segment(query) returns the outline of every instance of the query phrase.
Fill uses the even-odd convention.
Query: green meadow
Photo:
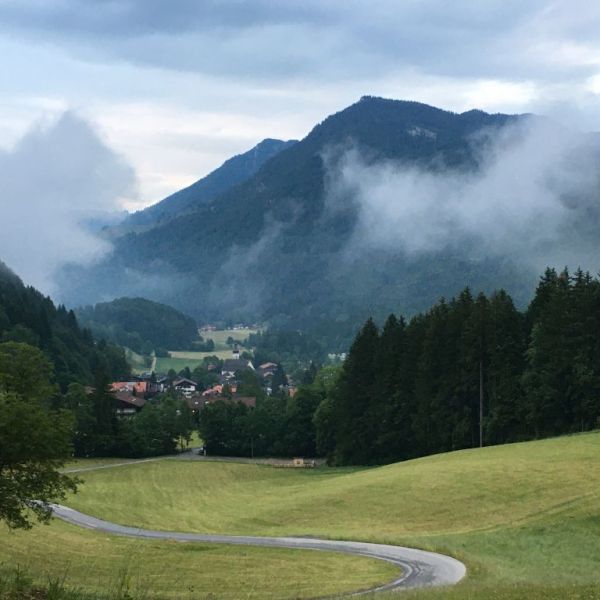
[[[194,358],[176,358],[172,356],[168,357],[157,357],[155,369],[157,373],[166,374],[172,369],[178,372],[188,367],[192,370],[201,365],[203,357],[211,354],[209,353],[194,353],[188,352],[185,354],[193,354],[198,355]]]
[[[172,369],[178,372],[182,370],[187,366],[192,370],[196,367],[203,364],[203,358],[211,356],[216,356],[222,360],[232,357],[231,348],[226,344],[226,340],[230,337],[237,341],[244,341],[249,335],[257,332],[257,330],[237,330],[230,329],[211,332],[203,332],[204,339],[212,339],[215,343],[215,349],[211,352],[201,352],[191,351],[169,350],[170,357],[161,357],[157,358],[156,367],[156,372],[165,373]]]
[[[167,460],[84,473],[82,490],[67,503],[77,509],[119,523],[166,530],[257,535],[304,535],[402,544],[447,553],[467,563],[468,577],[453,589],[409,591],[401,596],[408,599],[459,598],[510,600],[521,598],[600,599],[600,432],[539,441],[455,452],[376,468],[293,470],[248,464]],[[103,544],[130,544],[140,553],[147,542],[121,540],[87,531],[75,531],[61,523],[37,528],[33,532],[1,537],[0,562],[14,563],[16,539],[25,546],[23,557],[38,551],[37,536],[46,541],[38,564],[43,566],[52,546],[63,552],[66,545],[57,541],[59,535],[83,536]],[[194,588],[221,598],[246,585],[234,566],[241,549],[222,548],[215,577]],[[255,597],[289,597],[290,590],[267,588]],[[153,543],[152,553],[162,548],[168,561],[178,544]],[[221,573],[231,573],[227,588],[222,588]],[[270,568],[267,559],[257,570],[266,573]],[[374,579],[385,577],[383,572],[369,572]],[[167,583],[156,590],[166,594]],[[70,562],[76,573],[77,557]],[[366,580],[355,589],[368,587],[366,574]],[[321,596],[328,593],[317,584]],[[104,561],[110,556],[99,550]],[[315,594],[304,590],[298,596]],[[290,558],[290,578],[294,568]],[[319,575],[310,575],[316,583]]]
[[[373,587],[394,577],[398,571],[392,565],[373,559],[321,552],[162,541],[138,540],[98,533],[55,520],[50,526],[38,526],[34,530],[9,533],[4,529],[0,530],[0,599],[2,595],[2,577],[9,579],[16,566],[41,585],[55,579],[64,580],[69,588],[82,592],[82,597],[135,599],[144,597],[235,600],[241,597],[259,600],[263,598],[293,598],[335,594]],[[39,596],[10,596],[5,598],[35,598]]]
[[[228,350],[229,348],[226,343],[227,339],[230,337],[239,342],[244,341],[249,335],[258,333],[258,329],[248,329],[242,330],[226,329],[203,333],[203,337],[206,339],[213,339],[215,346],[215,350]]]

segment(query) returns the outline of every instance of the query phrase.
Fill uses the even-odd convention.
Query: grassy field
[[[229,348],[226,344],[227,339],[231,337],[235,340],[240,342],[245,340],[249,335],[257,333],[258,330],[254,329],[242,330],[234,330],[230,329],[228,330],[222,330],[211,332],[207,332],[202,336],[208,339],[213,339],[215,346],[215,350],[228,350]]]
[[[306,535],[398,543],[449,553],[466,562],[470,576],[452,592],[418,591],[404,598],[471,598],[475,599],[558,598],[600,598],[600,433],[592,433],[536,442],[450,453],[379,468],[296,470],[237,464],[167,461],[86,473],[84,488],[69,504],[83,511],[121,523],[165,529],[264,535]]]
[[[178,351],[171,351],[170,353],[172,358],[176,359],[196,361],[202,361],[203,358],[207,356],[216,356],[221,359],[231,358],[233,352],[229,349],[225,350],[210,352]]]
[[[396,568],[381,561],[332,553],[174,542],[142,541],[102,534],[55,521],[49,526],[39,526],[30,531],[9,533],[0,528],[0,583],[17,565],[42,585],[53,579],[64,579],[70,587],[103,597],[134,598],[150,597],[196,599],[231,599],[296,598],[338,593],[373,586],[392,579],[397,573]],[[27,598],[31,596],[10,596],[10,598]]]
[[[212,339],[215,343],[215,350],[212,352],[204,352],[169,350],[171,357],[158,357],[156,364],[155,371],[159,373],[167,373],[171,368],[178,372],[188,367],[192,370],[199,365],[201,365],[204,358],[210,356],[216,356],[221,359],[231,358],[231,348],[226,344],[226,340],[230,337],[238,341],[244,341],[249,335],[258,332],[254,329],[250,330],[236,330],[230,329],[211,332],[206,332],[203,337]],[[137,354],[129,349],[125,349],[127,359],[131,366],[134,373],[141,373],[149,370],[149,366],[145,362],[144,356]]]
[[[213,332],[207,332],[202,335],[207,339],[212,339],[215,343],[215,350],[211,352],[202,352],[169,350],[170,358],[158,358],[156,368],[157,372],[165,373],[172,369],[178,372],[187,366],[192,370],[197,366],[201,364],[204,358],[210,356],[216,356],[220,359],[232,358],[231,349],[225,342],[230,336],[235,340],[242,341],[258,330],[229,330],[221,330]]]
[[[190,358],[158,357],[156,363],[156,372],[166,374],[171,369],[179,372],[188,366],[192,370],[196,367],[202,364],[202,358],[206,353],[192,353],[203,356],[194,359]],[[192,354],[191,352],[186,354]]]

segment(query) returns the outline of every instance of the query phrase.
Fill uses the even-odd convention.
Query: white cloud
[[[122,202],[136,193],[136,183],[134,171],[122,158],[107,147],[91,126],[73,113],[66,112],[57,120],[38,124],[9,150],[0,152],[0,178],[2,182],[0,236],[0,257],[27,282],[47,292],[53,291],[52,285],[55,269],[67,260],[84,263],[94,260],[108,250],[108,244],[94,236],[82,225],[82,221],[100,212],[117,210]]]
[[[356,150],[349,150],[329,173],[329,201],[332,208],[353,199],[359,209],[359,220],[351,246],[354,252],[364,247],[400,251],[410,256],[441,251],[447,248],[460,248],[476,258],[493,255],[513,258],[538,270],[550,264],[561,267],[567,264],[596,269],[595,235],[585,231],[585,224],[592,212],[600,211],[599,194],[600,173],[594,167],[595,157],[576,135],[537,120],[505,131],[497,141],[483,143],[477,140],[479,169],[467,173],[454,170],[430,170],[391,162],[366,164]]]

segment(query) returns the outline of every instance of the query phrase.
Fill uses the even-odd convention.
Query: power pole
[[[479,445],[481,449],[483,446],[483,360],[484,359],[480,358],[479,365]]]

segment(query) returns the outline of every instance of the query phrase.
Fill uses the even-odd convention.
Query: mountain
[[[411,315],[434,303],[441,296],[451,297],[466,285],[486,291],[505,286],[520,305],[530,299],[540,266],[532,268],[511,256],[481,252],[481,240],[458,233],[445,245],[410,253],[400,245],[365,244],[357,194],[339,184],[341,172],[363,182],[347,156],[358,155],[362,166],[384,165],[372,184],[387,176],[386,165],[400,165],[426,177],[431,174],[469,175],[482,169],[482,157],[491,140],[498,140],[503,149],[516,145],[523,136],[522,126],[536,120],[536,116],[491,114],[475,110],[458,114],[414,102],[367,97],[318,124],[304,139],[277,153],[246,181],[217,196],[214,200],[141,233],[130,233],[116,240],[112,254],[91,269],[68,268],[64,276],[66,299],[72,303],[90,302],[100,297],[139,294],[176,306],[202,322],[228,319],[266,322],[276,328],[315,329],[335,346],[345,344],[358,323],[371,314],[379,318],[392,311]],[[509,186],[518,164],[508,166],[508,181],[500,184]],[[411,200],[405,191],[394,200],[399,206]],[[368,234],[376,241],[380,232],[376,230]],[[435,206],[428,210],[434,218]]]
[[[158,203],[130,215],[121,226],[120,230],[134,229],[140,226],[148,227],[198,209],[207,204],[220,194],[245,181],[257,172],[263,164],[278,153],[296,143],[295,140],[284,141],[273,139],[265,139],[250,150],[227,160],[218,168],[205,177],[167,197]]]
[[[129,348],[136,352],[149,354],[155,349],[191,349],[193,342],[199,340],[197,325],[194,319],[169,306],[141,298],[128,298],[124,297],[108,302],[80,308],[76,310],[77,317],[84,326],[90,329],[95,336]]]
[[[55,306],[52,300],[31,287],[26,287],[18,276],[0,260],[0,342],[16,342],[27,343],[42,349],[54,365],[56,380],[64,391],[69,383],[76,382],[89,385],[94,379],[94,371],[100,366],[109,377],[119,378],[127,376],[130,370],[122,350],[102,342],[96,343],[88,330],[80,327],[73,311],[68,311],[63,305]]]

